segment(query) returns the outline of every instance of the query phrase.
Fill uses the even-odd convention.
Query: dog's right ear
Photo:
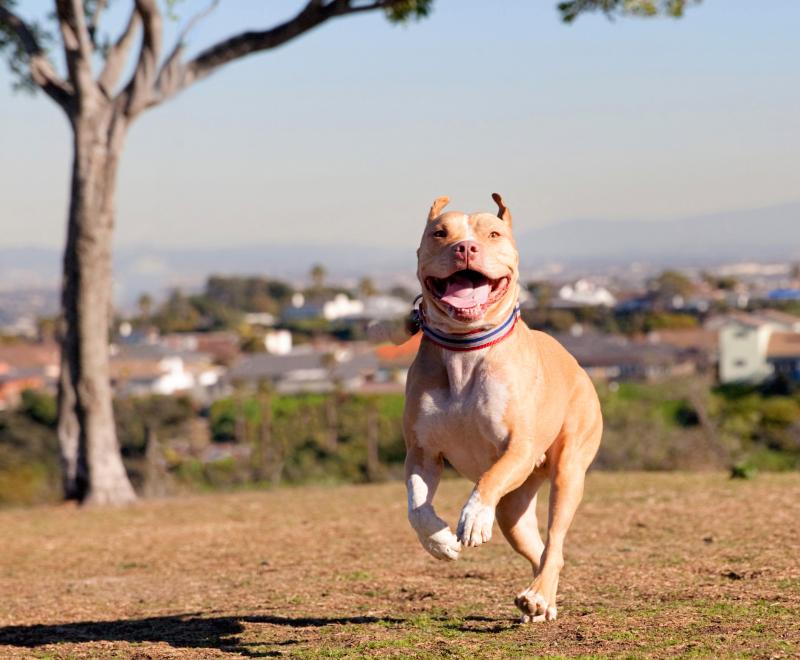
[[[435,220],[441,213],[444,208],[449,202],[450,200],[448,196],[441,196],[436,199],[433,203],[430,209],[428,217],[428,221]]]

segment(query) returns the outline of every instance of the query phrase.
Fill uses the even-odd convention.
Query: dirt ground
[[[586,497],[569,536],[556,622],[518,625],[512,596],[528,583],[528,568],[497,533],[487,546],[466,551],[458,563],[439,563],[422,550],[406,521],[403,484],[284,489],[145,502],[124,510],[80,510],[68,506],[0,511],[0,657],[97,658],[330,657],[461,657],[604,656],[797,657],[800,653],[800,474],[762,475],[751,481],[733,481],[719,474],[590,474]],[[440,512],[453,522],[470,488],[465,481],[446,481],[438,496]]]

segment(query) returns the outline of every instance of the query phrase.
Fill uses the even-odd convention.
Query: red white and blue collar
[[[427,339],[439,347],[460,352],[477,350],[490,347],[505,339],[513,332],[520,315],[520,307],[517,302],[511,313],[499,326],[485,330],[478,330],[461,334],[449,334],[434,329],[426,323],[424,313],[419,304],[422,298],[421,294],[415,301],[414,306],[415,321]]]

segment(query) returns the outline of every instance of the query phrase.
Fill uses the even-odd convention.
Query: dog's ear
[[[441,213],[442,209],[448,204],[450,200],[448,196],[441,196],[436,199],[433,203],[430,209],[428,217],[428,221],[431,221],[437,218]]]
[[[492,193],[492,197],[495,202],[498,206],[497,216],[501,219],[507,222],[510,226],[512,223],[512,219],[511,214],[509,210],[506,206],[500,194],[496,193]]]

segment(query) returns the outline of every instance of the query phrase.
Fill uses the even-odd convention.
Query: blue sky
[[[415,246],[430,202],[438,195],[450,194],[454,209],[491,209],[490,192],[502,192],[512,210],[518,231],[571,218],[632,218],[644,221],[800,200],[800,4],[793,0],[706,0],[680,21],[623,19],[612,22],[592,14],[567,27],[558,20],[554,0],[438,0],[430,19],[404,27],[391,26],[379,15],[349,17],[326,25],[281,49],[234,63],[169,103],[144,114],[132,128],[119,179],[117,242],[180,246],[314,241]],[[46,97],[11,93],[8,72],[0,72],[0,175],[3,197],[1,245],[59,245],[63,239],[70,154],[67,124]],[[220,8],[190,40],[194,51],[240,29],[266,27],[300,5],[288,0],[269,3],[223,0]],[[43,0],[20,0],[19,7],[30,16],[48,6]],[[119,21],[128,0],[118,0],[109,22]],[[177,7],[187,15],[198,2],[184,0]]]

